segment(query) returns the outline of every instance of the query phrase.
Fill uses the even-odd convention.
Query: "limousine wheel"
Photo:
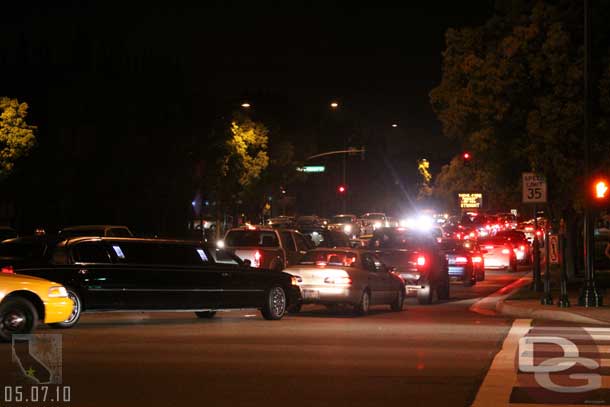
[[[286,311],[286,307],[287,303],[286,296],[283,288],[279,286],[274,286],[268,291],[267,295],[267,299],[261,311],[264,318],[268,320],[277,320],[281,319],[284,315]]]
[[[195,312],[195,313],[198,318],[205,319],[209,319],[214,317],[216,313],[216,311],[202,311],[200,312]]]
[[[16,298],[9,298],[0,305],[0,340],[5,341],[10,341],[13,334],[29,334],[34,328],[37,321],[37,314],[35,309],[31,302],[24,298],[14,297]]]
[[[78,321],[81,315],[82,307],[82,302],[79,296],[74,289],[70,288],[66,288],[69,297],[72,301],[74,305],[72,312],[68,319],[62,322],[50,324],[51,327],[56,328],[65,329],[73,327]]]

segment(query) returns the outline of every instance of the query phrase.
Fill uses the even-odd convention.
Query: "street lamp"
[[[399,125],[395,123],[390,126],[393,128],[397,128],[398,126]]]
[[[333,109],[337,109],[339,106],[340,105],[336,102],[334,101],[330,103],[330,107]]]
[[[251,107],[251,104],[247,102],[243,102],[241,105],[241,107],[247,109]]]

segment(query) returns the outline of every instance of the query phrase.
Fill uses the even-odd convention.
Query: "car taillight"
[[[9,266],[3,266],[1,269],[1,273],[8,274],[14,274],[14,269],[12,265],[7,265]]]
[[[483,248],[488,249],[490,250],[495,248],[494,247],[493,245],[492,245],[488,245]]]
[[[425,266],[426,264],[426,257],[424,256],[418,256],[416,261],[418,266],[421,267]]]
[[[475,263],[481,263],[482,261],[482,257],[478,256],[476,256],[472,258],[472,262]]]
[[[526,250],[525,249],[525,247],[526,246],[523,245],[519,246],[519,249],[522,251]]]
[[[466,264],[468,263],[468,259],[467,257],[459,256],[457,258],[456,256],[455,263],[458,264]]]
[[[506,248],[502,249],[501,253],[504,254],[509,254],[510,252],[510,250]]]
[[[261,252],[257,250],[254,255],[254,267],[258,268],[262,267],[261,266],[262,255]]]

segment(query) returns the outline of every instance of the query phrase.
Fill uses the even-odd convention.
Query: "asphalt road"
[[[328,310],[324,307],[306,306],[301,314],[288,316],[280,321],[264,321],[257,311],[237,311],[220,313],[212,320],[199,320],[189,313],[116,313],[84,315],[76,327],[69,330],[38,329],[38,333],[63,335],[63,383],[71,387],[71,402],[61,405],[78,407],[95,406],[309,406],[466,406],[472,402],[494,356],[498,351],[510,327],[512,320],[497,316],[484,316],[470,312],[468,308],[478,299],[492,293],[523,275],[488,271],[486,280],[469,289],[454,283],[451,288],[451,300],[440,304],[420,307],[413,298],[406,299],[406,311],[399,313],[390,312],[387,306],[375,307],[368,317],[354,317],[345,310]],[[0,377],[5,385],[11,385],[20,374],[11,362],[11,347],[3,344],[0,348]],[[10,406],[34,404],[6,404]]]

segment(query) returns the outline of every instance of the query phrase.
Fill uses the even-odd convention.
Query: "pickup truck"
[[[301,258],[309,250],[313,248],[306,238],[296,230],[278,228],[262,227],[231,228],[225,235],[223,242],[226,249],[245,261],[249,261],[252,267],[281,271],[285,268],[292,265],[298,264]]]

